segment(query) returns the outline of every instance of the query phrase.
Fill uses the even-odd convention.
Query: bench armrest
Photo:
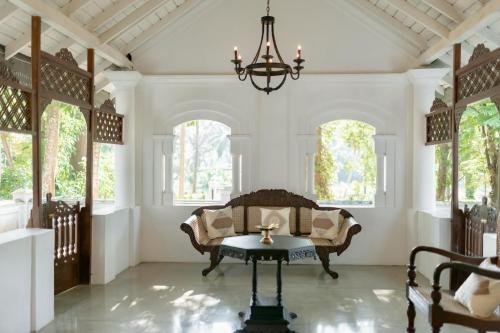
[[[353,235],[359,233],[362,229],[361,225],[357,223],[353,217],[345,218],[341,228],[339,232],[338,239],[339,244],[337,247],[337,255],[339,255],[345,251],[349,246]]]
[[[195,248],[197,250],[202,254],[204,254],[204,246],[208,240],[208,235],[202,222],[201,218],[195,215],[192,215],[184,222],[180,225],[181,230],[185,232],[190,238],[192,244]]]
[[[458,253],[445,250],[438,248],[426,246],[418,246],[411,251],[410,256],[410,261],[408,267],[408,280],[407,282],[409,286],[418,286],[415,282],[416,276],[416,268],[415,263],[417,254],[421,252],[427,252],[437,254],[448,258],[452,260],[458,261],[472,265],[477,266],[481,263],[488,258],[482,257],[472,257],[463,255]]]

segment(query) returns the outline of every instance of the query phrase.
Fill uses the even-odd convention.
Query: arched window
[[[175,202],[226,202],[230,196],[232,184],[232,168],[229,136],[231,132],[230,128],[222,123],[206,120],[194,120],[180,124],[173,129],[175,137],[173,159],[173,189]]]
[[[375,128],[363,122],[351,120],[337,120],[320,125],[316,130],[319,135],[315,165],[315,190],[319,203],[327,205],[354,205],[373,206],[375,200],[377,172],[377,158],[375,152],[374,142]]]

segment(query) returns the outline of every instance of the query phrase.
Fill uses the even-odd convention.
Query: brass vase
[[[258,226],[258,229],[260,229],[262,233],[262,238],[260,239],[260,243],[265,244],[271,244],[274,242],[273,241],[270,234],[271,231],[277,228],[277,226],[273,224],[265,226],[264,225]]]

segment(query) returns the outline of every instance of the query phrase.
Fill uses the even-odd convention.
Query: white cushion
[[[223,237],[234,236],[236,235],[234,226],[234,222],[232,214],[232,207],[228,207],[223,209],[217,210],[211,210],[205,209],[204,211],[208,235],[209,239],[213,239]]]
[[[310,238],[319,238],[323,239],[334,240],[338,235],[340,227],[340,210],[333,210],[329,211],[312,209],[312,218],[311,231]]]
[[[489,278],[473,273],[467,279],[457,291],[454,298],[463,305],[468,308],[472,315],[485,318],[491,316],[500,305],[500,280],[489,279]],[[486,259],[480,266],[481,268],[496,271],[500,271],[500,267],[499,267],[492,263],[490,259]]]
[[[270,234],[273,235],[284,235],[291,236],[290,231],[289,219],[290,213],[290,207],[280,209],[272,209],[260,208],[261,212],[261,217],[262,221],[261,222],[263,226],[267,226],[273,224],[280,226],[278,228],[271,231]]]

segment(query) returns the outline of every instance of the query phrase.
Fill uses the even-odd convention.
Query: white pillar
[[[125,115],[123,132],[124,140],[124,145],[119,145],[115,146],[115,204],[116,208],[135,207],[135,192],[136,188],[135,173],[135,168],[136,158],[135,154],[136,136],[136,130],[135,126],[136,120],[136,109],[135,88],[142,77],[140,73],[133,71],[114,71],[112,72],[105,72],[105,77],[111,82],[114,87],[112,94],[115,98],[116,109],[117,113]]]
[[[139,104],[136,100],[136,87],[143,77],[139,72],[133,71],[114,71],[104,73],[105,77],[110,81],[114,88],[112,94],[115,98],[116,109],[117,113],[124,115],[123,140],[125,145],[119,145],[115,146],[115,209],[124,209],[128,208],[129,226],[129,266],[136,266],[140,261],[139,250],[141,214],[140,203],[140,199],[136,200],[137,191],[139,189],[137,184],[142,162],[141,156],[136,156],[136,151],[142,151],[140,146],[141,120],[137,115],[137,108]]]
[[[434,154],[435,150],[433,146],[426,146],[426,125],[425,114],[429,113],[435,96],[435,92],[439,82],[449,70],[447,69],[416,69],[408,71],[408,76],[411,83],[410,95],[413,129],[413,162],[412,207],[417,210],[432,211],[435,207],[435,197]]]
[[[244,193],[250,192],[251,184],[251,148],[250,150],[251,139],[250,135],[238,134],[228,136],[230,141],[232,160],[232,187],[231,198],[237,197]]]
[[[408,138],[411,143],[409,146],[412,152],[411,177],[411,206],[408,212],[407,224],[406,229],[407,235],[407,248],[409,252],[415,246],[426,243],[425,239],[419,239],[419,212],[426,211],[431,211],[435,209],[435,180],[434,173],[435,151],[434,146],[425,146],[426,138],[426,122],[425,115],[429,112],[435,97],[435,92],[438,85],[439,81],[448,71],[447,69],[415,69],[407,72],[410,83],[409,95],[410,105],[410,127],[411,132]]]

